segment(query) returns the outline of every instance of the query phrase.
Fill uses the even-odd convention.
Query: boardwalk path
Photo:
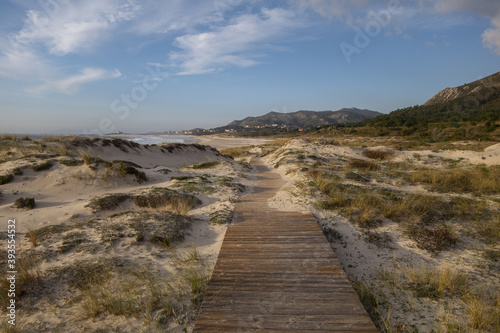
[[[269,170],[260,160],[255,158],[252,162],[259,170],[258,183],[253,194],[244,197],[236,205],[237,222],[229,227],[226,233],[221,250],[194,328],[194,332],[376,332],[375,328],[346,277],[344,272],[312,214],[304,214],[296,212],[279,212],[268,207],[267,202],[284,183],[280,175]]]

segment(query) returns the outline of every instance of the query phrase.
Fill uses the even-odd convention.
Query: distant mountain
[[[481,100],[482,104],[487,104],[483,102],[490,102],[496,99],[493,92],[500,90],[500,72],[499,72],[482,79],[457,87],[444,89],[427,101],[423,106],[428,106],[453,101],[467,96],[471,99],[476,99]]]
[[[323,125],[353,123],[381,115],[379,112],[368,110],[362,110],[355,108],[345,108],[337,111],[309,111],[303,110],[291,113],[270,112],[262,116],[256,117],[248,117],[242,120],[236,120],[230,123],[225,127],[234,129],[239,128],[280,127],[317,127]]]
[[[446,88],[433,97],[423,105],[419,105],[396,110],[388,114],[364,121],[357,125],[364,126],[366,125],[378,127],[395,127],[404,126],[408,127],[423,126],[432,123],[459,122],[468,121],[472,122],[483,121],[490,121],[490,124],[500,119],[500,72],[477,81],[454,88]],[[492,124],[490,128],[495,128]]]

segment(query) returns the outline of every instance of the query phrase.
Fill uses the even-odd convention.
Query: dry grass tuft
[[[256,147],[254,146],[243,146],[245,147],[240,147],[228,148],[220,150],[220,154],[228,155],[234,158],[240,157],[244,157],[250,155],[250,150]]]
[[[169,209],[178,215],[187,216],[188,211],[201,204],[200,200],[194,196],[189,194],[183,194],[167,188],[154,188],[148,193],[134,197],[134,203],[140,207],[145,207],[153,209],[157,209],[161,208],[165,209]]]
[[[85,165],[92,166],[90,165],[94,164],[96,159],[94,155],[93,156],[90,152],[83,150],[80,151],[80,156],[82,159]]]
[[[432,299],[438,299],[442,298],[446,295],[452,296],[455,295],[467,295],[470,291],[470,282],[466,275],[458,272],[448,267],[440,268],[434,268],[428,265],[423,265],[420,267],[414,267],[402,266],[402,269],[404,276],[408,282],[408,287],[413,290],[416,297],[424,297]]]
[[[369,171],[373,171],[381,169],[379,168],[381,167],[377,164],[373,162],[369,161],[356,159],[353,159],[349,161],[348,165],[353,168],[359,169],[363,169]]]
[[[500,331],[500,291],[498,290],[491,292],[483,291],[476,295],[467,295],[464,299],[466,306],[466,310],[469,317],[469,323],[472,329],[483,331]]]
[[[119,207],[122,203],[131,198],[131,196],[127,194],[119,193],[115,193],[113,194],[109,194],[98,197],[92,198],[90,202],[84,207],[88,207],[95,211],[107,210],[111,210]]]
[[[384,149],[367,149],[363,151],[363,154],[367,157],[373,159],[384,160],[388,160],[392,158],[395,154],[396,153],[392,150]]]
[[[220,162],[218,161],[207,161],[209,162],[205,162],[193,165],[192,166],[193,169],[207,169],[212,168],[220,164]]]
[[[10,141],[14,142],[18,142],[18,140],[17,136],[13,135],[14,134],[9,134],[5,133],[0,136],[0,140]]]
[[[455,232],[453,232],[451,228],[445,225],[440,225],[436,227],[432,227],[419,225],[408,225],[405,230],[407,235],[413,240],[414,240],[419,248],[426,250],[433,253],[437,253],[454,245],[457,243],[457,237]]]
[[[32,245],[32,247],[36,247],[38,244],[37,234],[35,230],[29,225],[27,228],[27,232],[25,236],[26,236]]]
[[[430,185],[431,190],[439,192],[452,192],[482,194],[496,194],[500,193],[500,166],[494,166],[486,167],[478,166],[471,169],[455,168],[451,168],[446,170],[432,169],[422,169],[412,173],[411,178],[412,181],[424,183]]]
[[[17,300],[27,293],[35,289],[41,281],[41,271],[36,261],[23,256],[17,256],[16,263],[15,267],[17,272],[15,282],[16,296]],[[10,287],[10,281],[3,277],[0,281],[0,303],[2,307],[6,306],[9,301],[8,295]]]

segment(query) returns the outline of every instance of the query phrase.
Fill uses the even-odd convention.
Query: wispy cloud
[[[167,2],[155,0],[143,0],[143,4],[141,12],[141,19],[136,21],[133,28],[134,31],[143,34],[163,34],[175,31],[189,31],[199,25],[204,25],[216,22],[220,22],[224,20],[226,12],[233,10],[244,2],[241,0],[213,0],[209,1],[203,0],[192,0],[188,1],[182,0],[170,0]]]
[[[140,7],[132,0],[88,0],[67,2],[53,7],[51,11],[35,10],[28,10],[24,26],[14,37],[20,43],[33,46],[42,45],[46,47],[50,53],[59,56],[79,51],[93,46],[105,36],[104,32],[116,26],[118,22],[132,20]]]
[[[111,71],[107,71],[102,69],[94,68],[84,68],[79,74],[70,76],[66,78],[58,80],[53,81],[49,81],[43,85],[30,90],[33,93],[42,93],[50,91],[56,91],[61,92],[67,94],[71,94],[76,93],[79,89],[81,85],[88,83],[106,79],[110,79],[120,77],[122,74],[117,70]]]
[[[8,77],[17,80],[22,80],[33,86],[25,88],[27,92],[39,94],[44,92],[55,91],[69,94],[77,92],[81,85],[99,80],[113,78],[120,76],[118,71],[84,67],[78,74],[69,73],[57,63],[57,59],[71,53],[89,50],[105,37],[107,32],[116,27],[119,22],[124,22],[132,19],[140,7],[132,0],[81,0],[79,1],[60,1],[31,3],[34,9],[27,9],[23,27],[19,31],[10,33],[7,38],[3,38],[0,44],[0,76]],[[50,5],[42,8],[38,4]]]
[[[182,69],[178,74],[181,75],[211,73],[229,66],[246,67],[257,64],[255,52],[264,48],[267,43],[275,42],[300,25],[300,21],[293,12],[283,9],[264,9],[258,14],[247,14],[240,16],[231,24],[217,28],[209,32],[181,36],[176,38],[175,45],[183,51],[170,53],[170,59]]]
[[[330,19],[336,18],[339,19],[344,19],[350,21],[352,18],[354,11],[366,5],[371,1],[367,0],[299,0],[294,0],[291,2],[298,6],[299,10],[304,11],[311,10],[321,15]],[[372,4],[376,2],[383,2],[381,1],[375,1],[371,0]]]

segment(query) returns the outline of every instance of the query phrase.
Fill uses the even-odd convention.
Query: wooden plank
[[[268,208],[267,203],[284,183],[278,174],[270,171],[257,160],[252,160],[259,171],[257,186],[252,194],[240,199],[235,205],[236,223],[230,226],[227,230],[215,268],[206,290],[204,299],[193,332],[291,332],[377,332],[346,276],[336,257],[312,214],[305,214],[298,212],[279,212]]]

